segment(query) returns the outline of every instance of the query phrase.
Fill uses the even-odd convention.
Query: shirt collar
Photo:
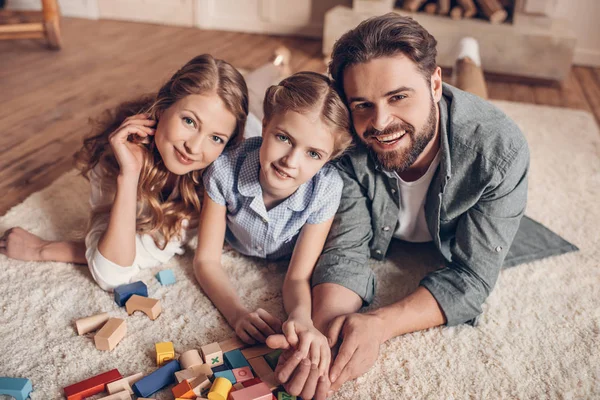
[[[239,175],[238,186],[239,193],[246,197],[260,198],[262,202],[262,188],[259,181],[260,163],[260,147],[248,153],[242,164]],[[294,211],[299,212],[304,210],[311,201],[315,177],[303,184],[290,196],[279,205],[285,206]]]

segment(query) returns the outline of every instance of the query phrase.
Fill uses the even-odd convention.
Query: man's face
[[[438,117],[437,104],[441,97],[441,72],[438,67],[430,79],[425,79],[414,62],[402,54],[375,59],[365,63],[356,64],[345,69],[343,76],[344,90],[351,113],[355,130],[359,139],[369,148],[382,167],[399,173],[405,171],[415,163],[436,134]]]

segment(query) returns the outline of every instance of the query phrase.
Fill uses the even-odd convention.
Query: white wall
[[[584,65],[600,67],[600,0],[558,0],[554,14],[558,18],[564,18],[571,22],[571,27],[576,34],[577,38],[577,45],[575,53],[574,63],[580,65]]]

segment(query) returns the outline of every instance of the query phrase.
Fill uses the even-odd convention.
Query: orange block
[[[177,398],[190,399],[196,399],[196,395],[193,390],[191,385],[189,384],[191,383],[186,380],[184,380],[172,388],[173,395]]]

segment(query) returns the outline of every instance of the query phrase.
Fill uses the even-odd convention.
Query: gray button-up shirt
[[[442,98],[439,103],[440,117],[441,160],[428,191],[425,204],[426,221],[434,242],[446,261],[446,267],[429,274],[419,283],[431,292],[441,307],[450,326],[472,320],[481,313],[481,306],[495,285],[501,267],[517,231],[526,206],[529,151],[525,137],[513,121],[491,104],[480,98],[444,84]],[[313,286],[328,282],[340,284],[354,291],[368,304],[375,294],[375,277],[368,264],[369,256],[381,260],[385,257],[398,221],[399,201],[397,192],[400,188],[394,174],[384,172],[363,146],[359,146],[336,164],[345,183],[342,199],[326,244],[313,275]]]

